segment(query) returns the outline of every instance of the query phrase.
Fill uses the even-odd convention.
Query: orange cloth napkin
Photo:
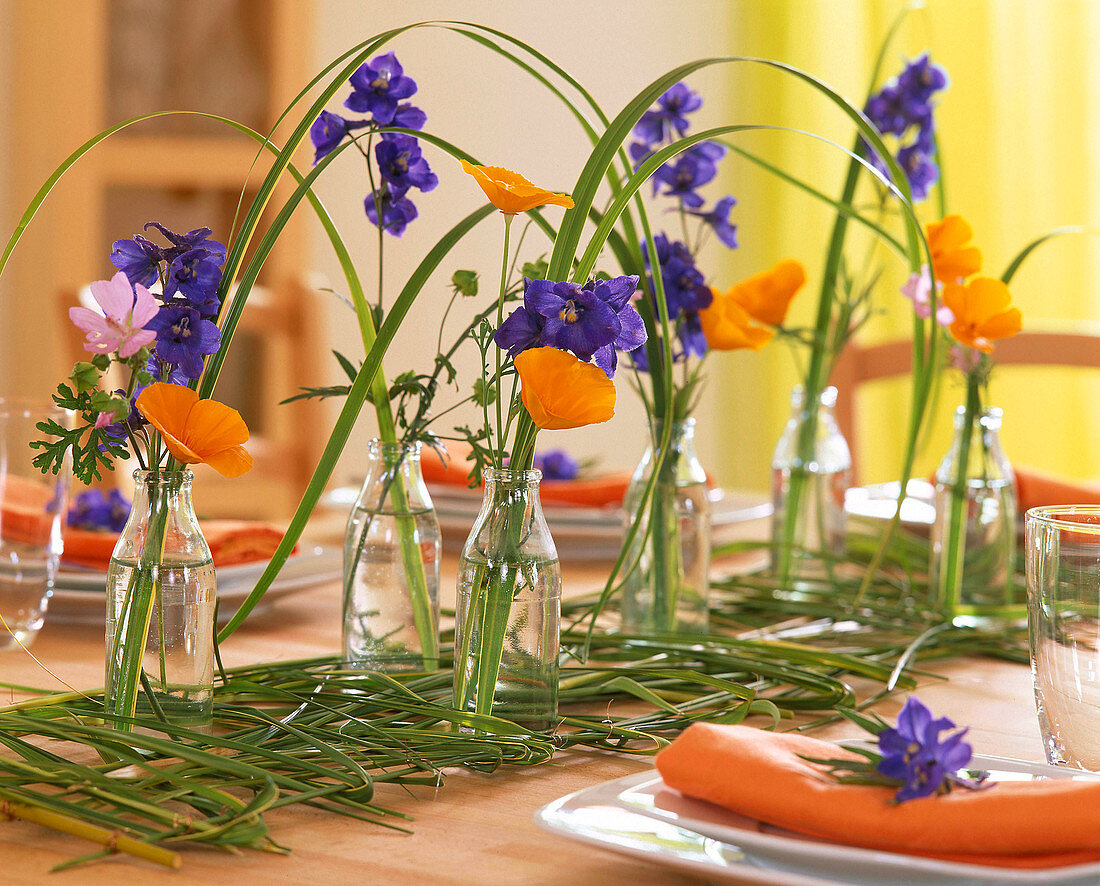
[[[1081,481],[1075,481],[1025,467],[1016,467],[1015,471],[1017,483],[1018,501],[1018,509],[1021,514],[1034,507],[1075,504],[1092,505],[1100,505],[1100,484]]]
[[[222,567],[270,559],[283,536],[283,531],[276,526],[264,522],[224,520],[200,520],[200,526],[211,552],[214,565]],[[62,562],[106,570],[118,535],[108,531],[96,531],[69,527],[64,530]]]
[[[666,785],[682,793],[791,831],[844,844],[999,867],[1044,868],[1100,861],[1100,781],[1048,780],[1033,782],[1005,782],[977,792],[959,788],[944,796],[893,804],[894,788],[841,784],[799,755],[826,760],[847,755],[838,745],[797,734],[768,732],[750,727],[695,723],[658,755],[656,765]]]
[[[603,507],[621,504],[630,480],[630,474],[626,472],[615,472],[587,479],[567,480],[544,480],[540,486],[540,498],[545,504],[577,505],[591,507]],[[426,483],[466,487],[472,461],[470,457],[471,449],[468,444],[453,441],[447,444],[448,458],[445,462],[433,448],[427,447],[423,450],[421,460],[422,473]]]

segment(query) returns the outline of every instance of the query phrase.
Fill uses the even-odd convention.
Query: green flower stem
[[[510,213],[503,213],[504,221],[504,232],[502,266],[500,277],[500,285],[497,306],[497,316],[496,329],[500,330],[504,319],[503,315],[507,281],[510,231],[511,224],[514,214]],[[504,427],[502,415],[502,393],[501,389],[502,351],[498,346],[495,353],[496,365],[496,373],[495,377],[497,389],[496,404],[497,453],[499,457],[503,457],[504,437]]]
[[[135,715],[143,662],[154,601],[159,599],[159,570],[163,561],[168,509],[167,498],[154,488],[150,493],[151,516],[148,532],[136,570],[132,573],[122,607],[116,616],[116,631],[108,663],[106,708],[109,713],[129,719]],[[160,649],[162,687],[166,688],[167,682],[164,673],[164,647],[162,642]],[[132,724],[120,721],[115,725],[122,731],[132,731]]]
[[[967,395],[955,477],[952,485],[948,508],[947,530],[942,541],[941,558],[937,589],[938,601],[949,618],[956,614],[961,598],[965,556],[968,502],[968,471],[974,420],[981,410],[979,381],[975,372],[967,375]]]

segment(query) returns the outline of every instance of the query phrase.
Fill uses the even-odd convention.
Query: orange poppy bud
[[[952,311],[954,319],[949,328],[949,332],[959,343],[989,353],[993,351],[993,340],[1014,336],[1021,330],[1022,316],[1018,308],[1010,307],[1011,298],[1007,285],[999,280],[986,277],[977,277],[965,284],[951,283],[944,287],[943,302]]]
[[[514,214],[527,211],[540,206],[550,204],[573,208],[574,204],[572,198],[566,194],[552,192],[538,187],[519,174],[500,167],[474,165],[462,159],[461,164],[464,171],[473,176],[492,204],[505,214]]]
[[[549,347],[527,349],[515,357],[514,364],[521,381],[521,399],[536,425],[542,429],[554,430],[574,428],[609,421],[614,415],[616,396],[615,386],[604,371],[595,365],[581,361],[568,352]]]
[[[926,234],[932,257],[933,271],[935,279],[945,284],[952,283],[976,273],[981,269],[982,258],[979,248],[965,245],[971,240],[973,233],[971,226],[959,215],[948,215],[941,221],[927,225]]]
[[[248,428],[237,411],[217,401],[199,398],[197,393],[186,386],[158,382],[146,388],[135,401],[136,408],[161,434],[170,453],[183,464],[205,463],[224,476],[230,478],[238,477],[252,468],[254,460],[241,444],[249,439]]]

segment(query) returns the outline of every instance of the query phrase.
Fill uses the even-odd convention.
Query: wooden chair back
[[[849,445],[853,460],[853,477],[857,475],[859,446],[856,418],[856,397],[859,389],[864,383],[909,374],[912,363],[911,341],[897,340],[868,346],[850,343],[837,362],[830,383],[837,387],[838,395],[835,413],[838,424]],[[1026,331],[996,344],[996,360],[999,365],[1034,365],[1100,368],[1100,327],[1089,326],[1081,331]]]

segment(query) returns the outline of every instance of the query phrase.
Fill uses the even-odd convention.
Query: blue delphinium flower
[[[225,256],[214,253],[203,247],[197,247],[174,257],[168,268],[163,296],[167,300],[180,296],[191,306],[197,309],[205,316],[217,315],[220,305],[216,292],[222,280],[221,265]]]
[[[162,248],[138,234],[131,239],[120,239],[113,242],[110,258],[112,264],[124,273],[132,285],[151,286],[159,277],[160,264],[164,258]]]
[[[702,98],[682,81],[673,86],[658,98],[656,107],[645,112],[633,130],[634,135],[647,144],[657,144],[673,137],[673,130],[682,136],[688,129],[690,124],[684,115],[700,108],[702,104]]]
[[[121,532],[124,528],[132,507],[131,502],[117,489],[113,489],[106,495],[99,489],[88,489],[77,494],[69,511],[67,519],[70,526],[83,529]]]
[[[204,249],[214,257],[224,259],[227,251],[225,245],[217,241],[209,239],[212,230],[205,227],[193,230],[183,234],[178,234],[168,229],[158,222],[149,222],[144,227],[145,231],[154,226],[173,246],[162,250],[164,259],[170,261],[177,256],[198,248]]]
[[[404,191],[414,187],[426,192],[436,188],[439,179],[431,170],[423,156],[417,139],[400,133],[386,133],[375,148],[375,156],[382,178],[395,188]]]
[[[905,781],[896,794],[896,801],[901,802],[937,793],[953,780],[954,774],[969,764],[972,754],[971,746],[962,740],[968,730],[964,729],[940,738],[942,732],[956,728],[956,723],[945,717],[934,719],[929,709],[914,697],[910,696],[899,715],[896,728],[888,728],[879,733],[879,749],[883,756],[876,769],[884,777]]]
[[[220,345],[220,331],[216,325],[203,317],[198,309],[184,305],[170,305],[161,308],[157,315],[146,327],[157,332],[156,352],[162,361],[175,365],[189,379],[198,379],[202,372],[204,355],[214,353]]]
[[[541,471],[545,480],[558,480],[565,481],[575,479],[579,472],[579,463],[564,450],[556,449],[541,453],[535,452],[533,459],[533,467]]]
[[[704,204],[704,198],[695,192],[697,188],[710,182],[717,174],[717,168],[715,164],[704,157],[685,152],[672,163],[663,164],[653,175],[654,181],[663,183],[668,187],[661,195],[678,198],[684,206],[696,209]]]
[[[607,280],[591,280],[583,286],[575,283],[525,279],[524,304],[506,318],[494,335],[494,342],[512,356],[532,347],[553,347],[570,351],[585,362],[593,361],[612,378],[617,366],[617,349],[632,350],[645,343],[646,335],[643,321],[630,301],[640,279],[635,275],[624,275]]]
[[[731,249],[738,247],[737,234],[737,226],[730,223],[729,219],[731,211],[738,201],[732,196],[727,195],[716,202],[710,210],[705,212],[700,209],[687,209],[688,214],[698,217],[713,230],[715,234],[722,243]]]
[[[309,133],[311,141],[315,149],[314,165],[338,146],[351,131],[369,126],[369,120],[350,120],[328,111],[323,111],[311,126]]]
[[[376,201],[376,196],[381,206],[382,224],[384,230],[396,237],[402,236],[408,223],[417,218],[418,212],[414,204],[406,196],[407,191],[384,186],[377,191],[370,194],[364,200],[365,211],[368,218],[375,225],[379,225]]]
[[[686,245],[680,241],[671,241],[662,233],[654,237],[657,257],[661,267],[661,276],[670,317],[674,320],[682,311],[697,311],[709,306],[713,299],[713,295],[702,274],[696,267],[694,258]],[[647,268],[651,268],[647,242],[642,245]]]
[[[415,81],[403,74],[403,68],[392,51],[362,64],[352,75],[349,81],[354,90],[344,103],[349,110],[371,114],[374,122],[380,125],[388,125],[393,122],[400,100],[411,97],[418,90]]]
[[[901,142],[897,156],[898,162],[905,172],[914,200],[923,200],[939,178],[939,169],[932,159],[935,149],[934,96],[948,86],[948,78],[943,69],[931,62],[928,55],[924,54],[908,63],[901,73],[868,99],[864,112],[880,132],[896,136]],[[864,151],[872,165],[882,173],[888,176],[887,164],[863,141]]]
[[[703,357],[706,353],[708,348],[707,341],[702,328],[701,318],[698,311],[685,311],[681,318],[677,330],[677,335],[683,350],[684,357],[692,356]]]
[[[409,103],[405,103],[398,106],[393,119],[391,125],[409,129],[418,130],[422,129],[427,119],[426,113],[421,109]]]

